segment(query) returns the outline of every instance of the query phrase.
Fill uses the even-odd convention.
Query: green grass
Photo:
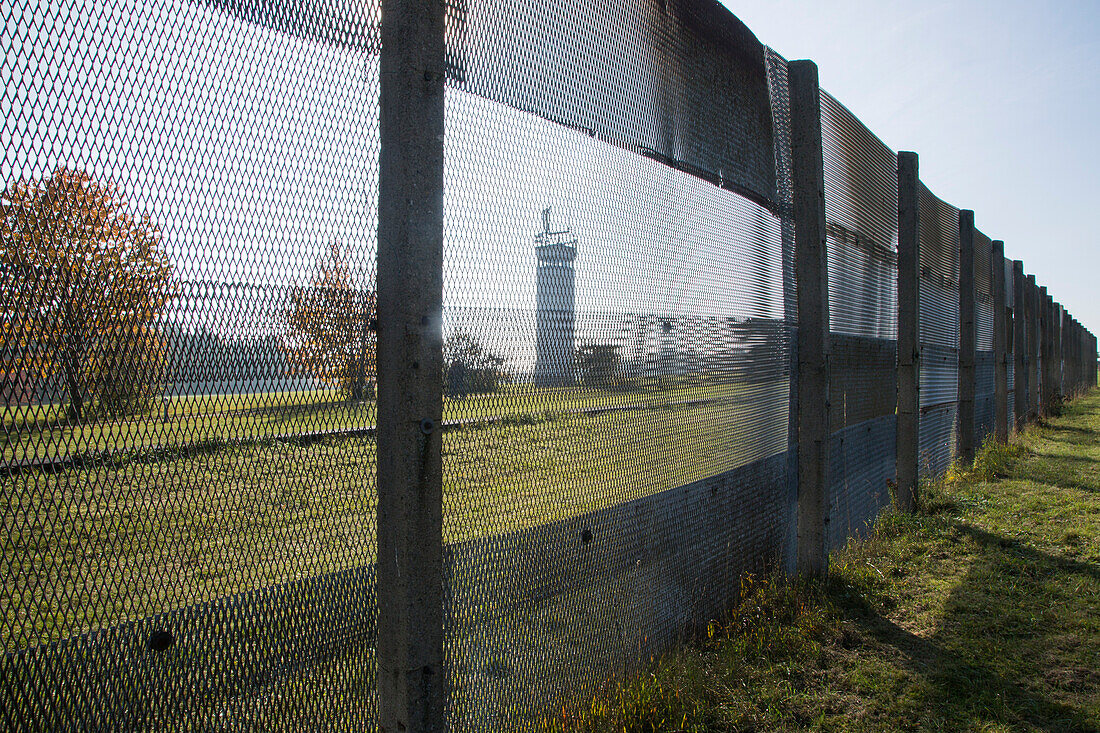
[[[210,443],[185,450],[124,454],[79,468],[51,473],[34,470],[0,478],[3,511],[4,594],[0,602],[4,650],[18,649],[116,622],[247,590],[374,562],[376,446],[372,437],[326,439],[305,445],[269,439],[237,444]],[[443,433],[445,540],[452,542],[521,529],[679,486],[785,449],[786,414],[778,410],[772,425],[752,419],[759,400],[784,400],[786,385],[705,388],[706,405],[684,404],[692,388],[648,396],[650,406],[587,416],[562,412],[524,414],[506,422],[473,426]],[[587,399],[597,403],[647,404],[638,395],[593,394]],[[714,424],[730,426],[716,442]],[[654,445],[676,445],[676,451],[655,451]],[[567,404],[565,395],[548,404]]]
[[[742,603],[690,644],[654,662],[640,674],[608,688],[588,704],[566,710],[546,724],[550,729],[588,732],[703,731],[1100,731],[1100,391],[1066,406],[1061,417],[1029,429],[1009,446],[987,445],[973,467],[955,468],[942,483],[927,486],[921,512],[911,515],[889,513],[880,519],[870,536],[833,554],[830,579],[817,583],[746,577]]]
[[[155,447],[251,441],[297,433],[348,430],[375,425],[375,401],[352,402],[342,401],[333,390],[310,391],[176,397],[168,398],[150,412],[123,419],[90,421],[79,425],[66,425],[61,405],[11,406],[4,410],[3,455],[7,461],[46,460],[77,454],[98,453],[127,453]],[[596,408],[609,408],[633,405],[657,406],[674,402],[727,397],[744,392],[744,388],[729,384],[675,380],[664,383],[649,381],[633,389],[619,391],[572,388],[551,389],[511,386],[496,394],[471,395],[465,399],[444,399],[444,421],[525,417]]]

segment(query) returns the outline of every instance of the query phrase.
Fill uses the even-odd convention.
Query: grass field
[[[912,515],[887,514],[869,537],[833,554],[831,579],[820,584],[746,578],[742,605],[711,624],[705,635],[579,709],[566,711],[550,722],[554,729],[574,731],[1100,731],[1100,392],[1094,391],[1044,426],[1028,429],[1011,447],[987,446],[972,469],[954,470],[944,482],[928,487],[922,512]]]
[[[247,441],[303,433],[351,430],[375,425],[375,401],[351,402],[341,401],[335,392],[320,390],[278,393],[170,397],[154,410],[128,419],[90,421],[80,425],[64,425],[62,406],[11,406],[4,411],[3,456],[6,461],[46,460],[90,452],[127,453],[154,447]],[[464,399],[444,399],[444,421],[534,416],[580,410],[638,405],[657,406],[676,402],[728,397],[746,391],[737,385],[679,380],[665,383],[650,382],[625,390],[595,390],[578,387],[553,389],[509,387],[498,393],[470,396]]]
[[[375,445],[372,437],[328,438],[307,444],[271,439],[154,454],[137,453],[58,472],[28,471],[0,478],[5,542],[4,648],[9,651],[96,627],[246,590],[373,562],[375,550]],[[698,392],[686,387],[670,392],[645,395],[609,393],[558,397],[554,405],[649,404],[632,410],[597,414],[539,413],[443,433],[445,539],[450,542],[519,529],[676,487],[786,448],[786,409],[761,410],[760,405],[786,405],[786,384],[704,389],[706,404],[683,404]],[[506,397],[489,403],[494,414],[509,404]],[[730,426],[716,434],[714,424]]]

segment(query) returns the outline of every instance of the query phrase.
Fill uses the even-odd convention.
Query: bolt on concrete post
[[[1028,332],[1028,417],[1029,421],[1035,420],[1039,413],[1039,297],[1034,275],[1027,275]]]
[[[443,155],[445,74],[444,3],[437,0],[382,0],[380,75],[380,148],[378,248],[378,273],[377,560],[377,678],[378,728],[385,733],[444,731],[444,702],[442,548],[442,464],[441,460],[442,372]]]
[[[1014,297],[1013,316],[1014,338],[1014,403],[1015,429],[1019,430],[1027,419],[1027,370],[1028,366],[1027,351],[1027,325],[1026,284],[1022,260],[1013,260],[1013,285]]]
[[[1007,371],[1008,362],[1007,347],[1004,248],[1003,241],[995,240],[992,244],[991,266],[992,272],[993,336],[994,378],[994,422],[995,440],[1005,443],[1008,439],[1008,404]]]
[[[972,463],[975,453],[975,369],[976,353],[974,211],[962,210],[958,214],[959,248],[959,336],[957,414],[957,449],[960,460],[965,464]]]
[[[827,546],[829,515],[829,480],[830,436],[829,369],[830,347],[823,163],[819,84],[817,67],[812,61],[792,61],[788,64],[791,113],[792,160],[796,235],[795,272],[797,287],[799,323],[798,338],[798,451],[797,570],[802,575],[821,576],[827,572]]]
[[[897,410],[896,455],[897,499],[901,511],[913,511],[919,499],[919,423],[920,409],[919,394],[920,372],[919,311],[920,263],[919,218],[919,162],[917,153],[901,151],[898,155],[898,239],[897,283],[898,305],[897,346]]]

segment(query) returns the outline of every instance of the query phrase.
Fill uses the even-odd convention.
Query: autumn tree
[[[575,358],[578,373],[583,384],[590,387],[611,387],[624,386],[624,365],[619,346],[611,344],[600,344],[596,343],[583,345],[577,348]]]
[[[65,394],[70,421],[81,421],[91,405],[101,414],[114,415],[141,409],[160,386],[164,362],[163,348],[154,324],[174,294],[171,267],[159,231],[147,214],[134,217],[116,185],[97,181],[82,171],[58,167],[49,178],[17,180],[5,189],[0,207],[0,331],[7,369],[46,378],[57,374]]]
[[[287,304],[281,314],[286,330],[285,344],[290,362],[296,370],[339,390],[351,400],[361,400],[373,394],[376,370],[376,298],[373,290],[355,286],[340,246],[334,243],[330,246],[328,256],[318,261],[316,270],[309,285],[292,287]]]
[[[443,347],[444,369],[444,382],[446,393],[454,397],[460,397],[469,394],[479,394],[497,392],[511,378],[505,368],[505,358],[491,352],[467,331],[459,331],[452,334],[445,342]]]

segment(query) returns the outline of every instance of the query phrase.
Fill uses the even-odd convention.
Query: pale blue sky
[[[721,1],[762,40],[789,59],[808,58],[818,62],[821,84],[847,106],[891,148],[919,152],[922,180],[940,197],[958,207],[974,209],[978,227],[993,238],[1005,240],[1007,257],[1024,260],[1026,269],[1094,333],[1100,333],[1100,300],[1095,296],[1100,275],[1100,238],[1096,215],[1100,208],[1100,140],[1100,2],[1093,0],[1048,3],[977,0],[914,3],[895,0],[770,0],[766,2]]]

